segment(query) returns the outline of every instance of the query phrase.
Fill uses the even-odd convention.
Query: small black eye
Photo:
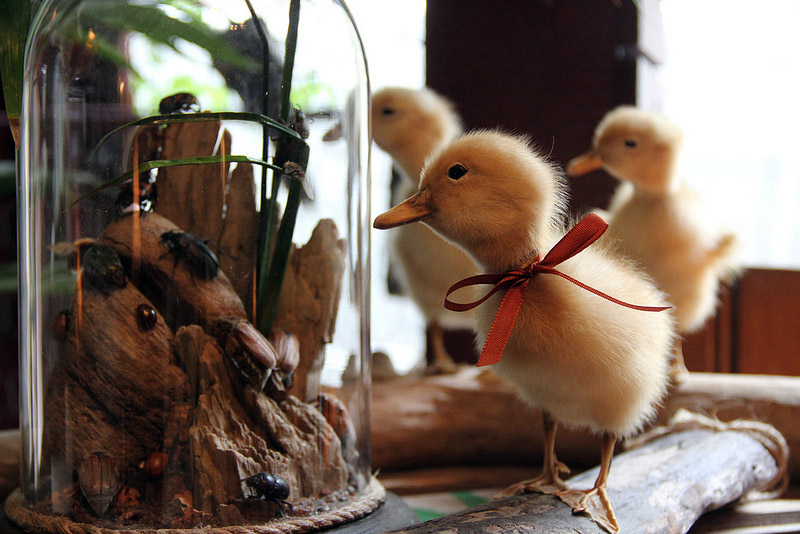
[[[453,179],[457,180],[464,176],[468,171],[465,167],[459,164],[451,166],[448,170],[448,176]]]
[[[384,116],[390,116],[394,114],[395,113],[395,109],[390,107],[386,107],[381,110],[381,111]]]
[[[625,146],[629,148],[634,148],[639,144],[634,140],[630,139],[626,139],[624,142]]]

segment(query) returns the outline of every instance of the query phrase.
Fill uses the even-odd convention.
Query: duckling
[[[661,305],[666,299],[650,280],[628,260],[599,244],[586,246],[557,265],[562,277],[538,273],[528,281],[499,361],[491,369],[517,387],[522,398],[543,411],[545,434],[543,475],[511,486],[501,496],[530,492],[556,494],[577,512],[586,512],[611,533],[619,530],[606,487],[615,441],[638,432],[652,417],[667,388],[669,355],[675,332],[670,312],[650,313],[632,309],[594,294],[587,286],[627,302]],[[533,149],[527,139],[493,131],[480,131],[461,136],[432,157],[423,170],[419,190],[412,197],[374,219],[375,228],[384,229],[420,221],[465,249],[486,273],[507,273],[530,265],[535,258],[549,259],[549,252],[564,234],[566,195],[564,181],[559,172]],[[554,447],[557,425],[589,429],[602,437],[600,474],[591,490],[570,490],[558,474],[569,470],[555,458]],[[493,294],[476,308],[478,342],[491,352],[494,345],[486,342],[500,319],[501,303],[511,295],[512,288],[505,295]],[[564,239],[575,237],[572,231]]]
[[[455,372],[456,366],[444,345],[444,327],[473,329],[474,325],[474,313],[459,314],[446,310],[442,305],[445,293],[452,283],[476,273],[478,267],[460,248],[446,241],[424,225],[412,225],[399,228],[391,242],[391,253],[399,270],[400,283],[423,314],[430,332],[433,363],[429,371],[443,373]],[[401,171],[403,179],[399,187],[399,198],[405,199],[417,190],[425,157],[462,133],[461,121],[451,103],[428,88],[416,89],[388,87],[374,93],[372,101],[372,119],[373,139],[378,146],[390,155]]]
[[[737,241],[735,234],[711,232],[703,218],[703,208],[696,194],[679,178],[676,170],[683,139],[682,131],[662,114],[623,105],[608,113],[601,121],[595,131],[592,150],[568,162],[567,175],[579,176],[601,167],[621,182],[609,206],[609,229],[604,238],[616,240],[624,253],[640,264],[667,296],[673,306],[678,332],[688,334],[698,331],[715,311],[720,282],[733,276],[736,270],[734,257]],[[674,376],[685,371],[679,338],[674,349]]]

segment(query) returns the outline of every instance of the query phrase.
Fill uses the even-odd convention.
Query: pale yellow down
[[[372,117],[373,139],[378,146],[389,154],[402,171],[403,179],[399,192],[402,200],[417,192],[421,170],[429,154],[462,133],[461,122],[451,103],[430,89],[416,89],[389,87],[374,93],[372,103]],[[477,268],[470,258],[458,247],[446,241],[423,225],[406,225],[393,232],[391,244],[391,255],[400,272],[400,282],[419,308],[428,322],[434,321],[449,327],[473,328],[474,324],[474,313],[457,313],[449,311],[443,306],[446,290],[457,281],[477,273]]]
[[[636,433],[651,416],[666,390],[669,358],[674,337],[671,312],[649,312],[637,311],[612,303],[555,275],[537,275],[528,285],[523,304],[501,361],[490,368],[517,386],[523,399],[551,414],[559,423],[623,437]],[[376,228],[393,227],[400,219],[419,220],[465,248],[487,273],[522,267],[538,254],[545,254],[564,235],[564,183],[558,171],[530,148],[525,139],[496,132],[487,131],[468,134],[449,144],[428,163],[423,171],[419,193],[405,205],[377,218]],[[596,243],[556,268],[567,274],[614,297],[633,304],[655,306],[664,305],[665,297],[642,273],[611,250]],[[498,294],[477,308],[478,344],[483,344],[503,295]],[[448,172],[456,163],[468,171],[457,180],[448,176]],[[458,292],[451,299],[464,301]]]
[[[734,234],[720,234],[708,220],[697,195],[678,177],[677,165],[682,145],[682,131],[661,114],[624,105],[608,113],[597,126],[591,151],[569,163],[568,173],[577,175],[600,166],[622,182],[609,207],[609,230],[603,238],[617,240],[622,251],[641,264],[667,296],[674,309],[679,332],[690,333],[700,329],[715,310],[720,279],[732,276],[735,271],[734,254],[737,242]]]

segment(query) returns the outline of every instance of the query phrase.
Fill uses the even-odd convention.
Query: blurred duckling
[[[577,512],[585,512],[610,532],[618,532],[618,525],[605,489],[615,442],[637,432],[651,419],[667,388],[669,355],[675,332],[670,312],[652,313],[635,310],[603,298],[559,276],[538,274],[530,278],[500,360],[491,369],[515,385],[523,399],[543,411],[545,432],[543,475],[510,487],[501,496],[530,492],[556,494]],[[562,176],[521,138],[489,130],[465,135],[444,148],[425,166],[417,194],[375,219],[374,226],[383,230],[419,220],[464,248],[488,274],[517,270],[548,253],[564,234],[565,191]],[[625,302],[660,307],[666,297],[634,265],[598,242],[558,264],[559,272]],[[602,436],[600,475],[590,490],[569,490],[558,474],[569,470],[555,458],[554,446],[557,424],[588,429]],[[485,343],[504,295],[497,293],[477,308],[478,342]]]
[[[433,364],[430,371],[442,373],[454,372],[457,368],[444,346],[444,327],[474,329],[474,313],[459,314],[446,310],[443,306],[445,292],[454,282],[476,273],[478,268],[465,252],[445,240],[423,225],[410,225],[397,230],[391,243],[391,254],[399,270],[400,284],[422,312],[430,331]],[[389,87],[374,93],[372,101],[372,119],[373,139],[378,146],[390,155],[404,176],[397,192],[399,198],[406,199],[417,190],[421,171],[427,156],[462,133],[461,122],[451,103],[430,89],[416,89]]]
[[[622,106],[608,113],[596,127],[592,150],[568,162],[567,173],[572,176],[579,176],[601,167],[622,182],[611,202],[609,209],[609,228],[604,239],[616,240],[624,253],[640,264],[667,296],[673,306],[678,332],[688,334],[698,331],[715,311],[720,281],[732,278],[736,271],[734,256],[737,240],[734,234],[715,233],[703,219],[703,208],[696,195],[678,176],[676,171],[683,138],[681,130],[663,115],[629,106]],[[680,341],[676,339],[673,375],[685,372]]]

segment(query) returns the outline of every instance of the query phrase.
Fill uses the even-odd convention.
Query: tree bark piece
[[[341,291],[342,279],[345,267],[345,239],[340,239],[335,223],[329,219],[321,219],[306,244],[300,248],[293,246],[281,293],[274,326],[294,334],[298,339],[300,346],[300,363],[296,371],[296,383],[291,393],[308,402],[319,390],[319,377],[323,361],[322,345],[332,341]]]
[[[168,324],[174,329],[186,324],[200,324],[208,329],[218,317],[227,316],[246,318],[244,307],[226,275],[221,272],[212,280],[204,280],[193,275],[182,260],[160,243],[160,236],[168,231],[182,230],[169,220],[155,213],[142,215],[139,220],[139,233],[133,231],[134,217],[128,216],[118,219],[107,226],[98,241],[115,249],[122,258],[132,280],[153,302]]]
[[[108,296],[85,285],[73,301],[63,352],[48,382],[45,410],[49,415],[45,429],[46,448],[53,454],[55,464],[64,466],[67,481],[88,452],[103,451],[125,465],[144,459],[159,448],[170,405],[186,399],[189,393],[186,375],[175,363],[172,354],[172,332],[159,315],[152,330],[144,330],[137,326],[137,306],[151,303],[132,283],[128,283],[124,288],[113,288]]]
[[[531,408],[519,399],[515,389],[489,372],[467,367],[454,375],[401,378],[372,384],[373,397],[371,419],[372,464],[381,471],[449,466],[524,464],[539,467],[542,461],[543,433],[540,412]],[[689,373],[681,384],[666,400],[655,423],[664,424],[681,408],[717,417],[721,420],[752,419],[773,425],[785,438],[791,450],[800,450],[800,378],[768,376]],[[572,466],[590,466],[599,462],[599,439],[588,433],[559,427],[556,442],[556,452],[559,459]],[[800,454],[789,458],[789,472],[794,480],[800,479]]]
[[[217,242],[221,234],[223,209],[225,198],[225,191],[230,163],[219,164],[193,165],[164,168],[159,170],[157,183],[159,200],[156,211],[184,230]],[[226,130],[220,139],[221,122],[217,121],[193,122],[171,124],[165,127],[162,136],[162,150],[159,159],[177,159],[224,154],[229,156],[231,136]]]
[[[220,505],[253,495],[253,491],[242,480],[261,471],[285,477],[291,489],[290,502],[297,503],[309,498],[318,498],[347,489],[347,467],[343,459],[339,440],[334,431],[315,408],[292,397],[278,403],[266,395],[247,388],[240,396],[232,384],[228,366],[215,343],[195,325],[179,330],[175,340],[182,360],[196,381],[195,389],[198,393],[194,424],[189,431],[193,459],[194,501],[197,507],[209,513],[216,512]]]
[[[252,311],[254,287],[253,277],[255,268],[256,240],[258,225],[258,215],[255,204],[255,186],[252,164],[239,163],[231,173],[222,232],[218,239],[221,250],[219,257],[221,270],[227,275],[236,292],[241,298],[251,320],[254,315]]]
[[[755,439],[736,431],[717,432],[706,430],[691,430],[668,435],[615,458],[608,484],[608,490],[622,533],[674,534],[686,532],[701,514],[737,500],[749,491],[760,489],[777,474],[778,468],[770,453]],[[447,532],[453,534],[472,534],[496,532],[570,534],[597,534],[605,532],[587,517],[572,515],[570,508],[553,496],[533,494],[513,497],[487,503],[454,515],[430,521],[398,532],[420,534]],[[598,472],[596,468],[567,480],[570,488],[587,488],[592,486]]]

